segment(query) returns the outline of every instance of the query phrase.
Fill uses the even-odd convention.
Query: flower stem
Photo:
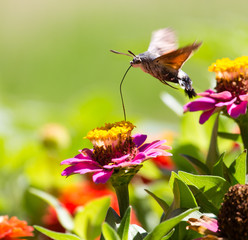
[[[121,219],[122,219],[126,211],[129,206],[129,199],[128,184],[124,184],[120,185],[113,185],[114,188],[117,196],[119,208],[120,214]]]
[[[244,149],[248,150],[248,114],[246,113],[245,115],[241,115],[236,119],[235,120],[239,126],[240,130],[240,132],[244,148]],[[246,166],[248,172],[248,160],[246,157]]]

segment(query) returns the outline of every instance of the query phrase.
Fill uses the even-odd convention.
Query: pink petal
[[[218,223],[216,219],[212,218],[211,221],[202,221],[202,226],[203,226],[209,230],[213,232],[217,232],[218,230]]]
[[[130,154],[126,154],[128,155],[125,155],[119,158],[114,158],[111,160],[113,163],[117,163],[118,164],[122,162],[127,160],[129,158]]]
[[[92,177],[93,181],[96,183],[106,183],[109,179],[111,176],[113,172],[113,169],[112,171],[108,171],[102,170],[102,171],[95,173]]]
[[[215,108],[211,109],[207,111],[204,111],[201,115],[199,121],[200,124],[202,124],[206,122],[215,111]]]
[[[248,101],[248,94],[244,94],[246,95],[239,95],[240,100],[244,101]]]
[[[213,93],[216,93],[211,89],[209,89],[204,92],[198,93],[197,95],[204,97],[208,96]]]
[[[135,143],[136,147],[138,147],[142,145],[145,141],[147,139],[147,135],[141,134],[136,134],[132,136],[133,138],[133,142]]]
[[[80,151],[81,153],[86,155],[87,156],[91,158],[93,153],[93,149],[83,148],[85,149],[83,149]]]
[[[73,164],[86,162],[87,163],[92,163],[92,164],[96,162],[94,161],[93,160],[88,158],[89,159],[84,158],[86,159],[73,158],[69,158],[71,159],[67,159],[61,162],[60,164],[63,165],[68,165]]]
[[[133,162],[137,160],[140,160],[141,161],[145,159],[146,158],[146,154],[142,152],[141,152],[139,153],[138,153],[132,161]]]
[[[215,105],[216,107],[220,107],[227,106],[234,103],[237,99],[236,97],[231,100],[226,102],[220,102]]]
[[[146,154],[149,158],[152,157],[156,157],[160,155],[163,156],[161,155],[166,156],[172,156],[172,154],[164,151],[160,149],[151,149],[150,151],[146,152]]]
[[[183,107],[184,112],[190,111],[190,112],[194,111],[205,110],[209,110],[215,106],[216,100],[211,98],[205,97],[201,97],[203,98],[200,98],[194,101],[190,102]]]
[[[227,106],[227,111],[230,116],[234,118],[236,118],[241,114],[245,114],[247,109],[247,102],[240,102],[242,103],[235,105],[237,104],[233,104],[229,106]]]
[[[232,98],[232,94],[228,91],[222,91],[224,92],[217,93],[213,93],[209,95],[209,97],[219,100],[225,100],[223,101],[227,100],[230,100]]]
[[[84,174],[90,172],[94,172],[99,170],[102,169],[98,164],[94,162],[93,164],[91,163],[79,163],[66,168],[61,174],[63,176],[68,176],[72,174],[78,173],[80,174]]]
[[[173,148],[171,146],[163,145],[162,144],[159,148],[159,149],[166,150],[171,150]]]
[[[162,144],[166,142],[166,140],[161,140],[161,141],[159,140],[155,140],[157,141],[152,141],[154,142],[147,144],[145,147],[144,145],[139,148],[140,153],[141,152],[145,152],[151,149],[156,148],[162,145]]]

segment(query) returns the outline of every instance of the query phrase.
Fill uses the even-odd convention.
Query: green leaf
[[[61,233],[49,230],[45,228],[38,226],[34,226],[34,228],[44,234],[52,239],[57,240],[79,240],[81,239],[77,236],[73,234],[65,233]]]
[[[210,171],[208,167],[201,161],[193,157],[186,154],[181,154],[181,156],[182,156],[190,162],[199,174],[210,174]]]
[[[30,188],[30,192],[35,195],[42,199],[52,206],[55,210],[57,214],[58,219],[61,224],[65,229],[69,231],[73,230],[74,226],[73,219],[71,215],[66,208],[64,208],[61,204],[56,198],[49,194],[45,192],[34,188]]]
[[[92,240],[94,239],[101,234],[101,225],[104,220],[105,217],[110,204],[110,198],[108,197],[104,197],[93,200],[84,206],[85,207],[76,214],[74,224],[75,224],[74,231],[77,235],[78,235],[83,239]]]
[[[116,231],[109,225],[105,222],[102,225],[102,231],[103,235],[106,240],[121,240]]]
[[[215,214],[217,214],[224,196],[224,195],[228,190],[230,186],[230,184],[224,179],[218,176],[199,175],[195,175],[184,172],[179,171],[178,173],[179,175],[183,180],[190,188],[194,195],[200,207],[206,208]]]
[[[161,207],[165,213],[166,213],[169,208],[169,206],[165,201],[158,197],[153,193],[146,189],[145,190],[146,192],[156,200],[156,201]]]
[[[106,221],[113,229],[117,230],[117,225],[119,225],[121,221],[120,217],[112,207],[109,207],[109,208],[106,215],[105,219],[105,223]],[[101,235],[100,240],[104,240],[104,238],[102,234]]]
[[[219,115],[218,113],[213,127],[212,132],[209,148],[206,161],[206,164],[211,171],[212,171],[213,166],[215,165],[219,158],[218,144],[217,143],[218,129]]]
[[[109,207],[109,208],[106,215],[105,219],[105,223],[106,222],[112,227],[115,229],[117,229],[116,225],[120,223],[121,222],[121,218],[120,217],[112,207]]]
[[[173,173],[172,171],[170,180],[169,182],[173,190],[174,196],[174,202],[173,200],[174,209],[181,208],[181,209],[185,209],[197,207],[197,203],[194,197],[194,196],[187,185],[184,183],[180,176],[178,176],[174,171]]]
[[[236,134],[223,132],[218,132],[218,136],[222,138],[229,139],[230,140],[237,141],[240,136],[240,134]]]
[[[224,171],[223,167],[224,169],[224,163],[223,161],[225,153],[226,152],[222,153],[217,162],[213,167],[213,175],[220,176],[220,177],[224,177]]]
[[[166,240],[170,238],[173,234],[175,232],[175,228],[173,228],[167,235],[162,238],[162,240]]]
[[[174,226],[175,226],[189,214],[199,209],[197,208],[192,208],[194,209],[189,209],[181,214],[175,217],[169,219],[161,223],[152,230],[144,239],[145,240],[160,240],[174,228]]]
[[[173,191],[174,197],[173,203],[171,205],[166,213],[167,214],[162,215],[161,220],[162,221],[180,214],[182,212],[186,209],[193,208],[198,206],[196,200],[191,191],[189,188],[175,172],[172,172],[171,175],[169,183]]]
[[[126,211],[124,215],[120,225],[117,231],[118,234],[122,240],[128,240],[128,234],[129,230],[130,218],[131,208],[129,205],[129,207]]]
[[[175,225],[175,230],[173,235],[171,236],[170,240],[187,240],[198,239],[203,235],[201,235],[195,231],[186,229],[189,224],[184,220],[180,222],[176,227]]]
[[[229,177],[231,185],[240,184],[245,184],[246,180],[246,160],[247,150],[243,150],[245,151],[239,155],[233,162],[230,166],[227,171],[227,173]]]

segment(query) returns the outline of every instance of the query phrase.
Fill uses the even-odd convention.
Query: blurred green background
[[[3,0],[0,3],[0,132],[1,143],[0,160],[1,165],[0,172],[0,214],[19,214],[25,216],[23,195],[27,186],[31,185],[46,189],[68,184],[76,179],[75,176],[67,179],[60,177],[62,167],[58,166],[60,161],[76,154],[77,150],[91,145],[83,137],[90,130],[107,122],[119,121],[123,119],[123,115],[119,92],[120,81],[129,64],[130,58],[113,54],[108,50],[112,49],[123,52],[130,50],[136,54],[146,51],[153,30],[171,26],[178,33],[180,47],[196,40],[203,41],[203,45],[182,68],[192,79],[197,92],[203,91],[212,86],[211,80],[214,79],[214,74],[208,72],[208,66],[217,59],[225,57],[235,58],[248,53],[248,29],[247,0],[228,1],[220,0],[199,1],[193,0],[154,1],[134,0],[119,1],[115,0],[95,1],[73,0]],[[131,69],[127,76],[123,85],[123,90],[128,120],[134,122],[139,132],[149,133],[154,137],[168,131],[177,131],[179,137],[203,144],[208,142],[210,138],[205,138],[203,142],[192,137],[192,130],[198,123],[198,113],[192,114],[194,121],[188,121],[186,127],[189,134],[182,135],[186,132],[179,127],[185,116],[178,115],[164,104],[160,95],[167,92],[177,99],[182,106],[188,101],[183,92],[169,88],[139,69]],[[61,124],[63,129],[58,135],[61,142],[56,150],[49,150],[44,144],[42,129],[48,123]],[[200,126],[195,136],[199,137],[203,128],[209,129],[211,124],[204,126]],[[181,114],[183,109],[177,109]]]

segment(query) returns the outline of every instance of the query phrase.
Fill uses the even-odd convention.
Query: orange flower
[[[58,199],[67,210],[73,215],[79,206],[83,206],[92,200],[105,196],[109,196],[111,199],[111,206],[119,215],[119,211],[117,198],[114,192],[108,188],[107,184],[94,184],[92,181],[85,181],[77,184],[71,185],[63,189]],[[51,207],[49,207],[46,214],[43,218],[44,223],[52,230],[63,231],[64,229],[59,225],[55,210]],[[135,215],[132,210],[131,217],[131,223],[140,225]]]
[[[10,218],[10,220],[8,216],[0,216],[0,239],[7,240],[15,240],[20,238],[21,237],[33,236],[33,235],[32,231],[34,230],[32,226],[28,226],[26,221],[22,221],[20,220],[16,217],[15,216]]]
[[[158,156],[155,158],[151,160],[161,169],[173,170],[175,167],[175,165],[171,158],[172,157],[166,156]]]

